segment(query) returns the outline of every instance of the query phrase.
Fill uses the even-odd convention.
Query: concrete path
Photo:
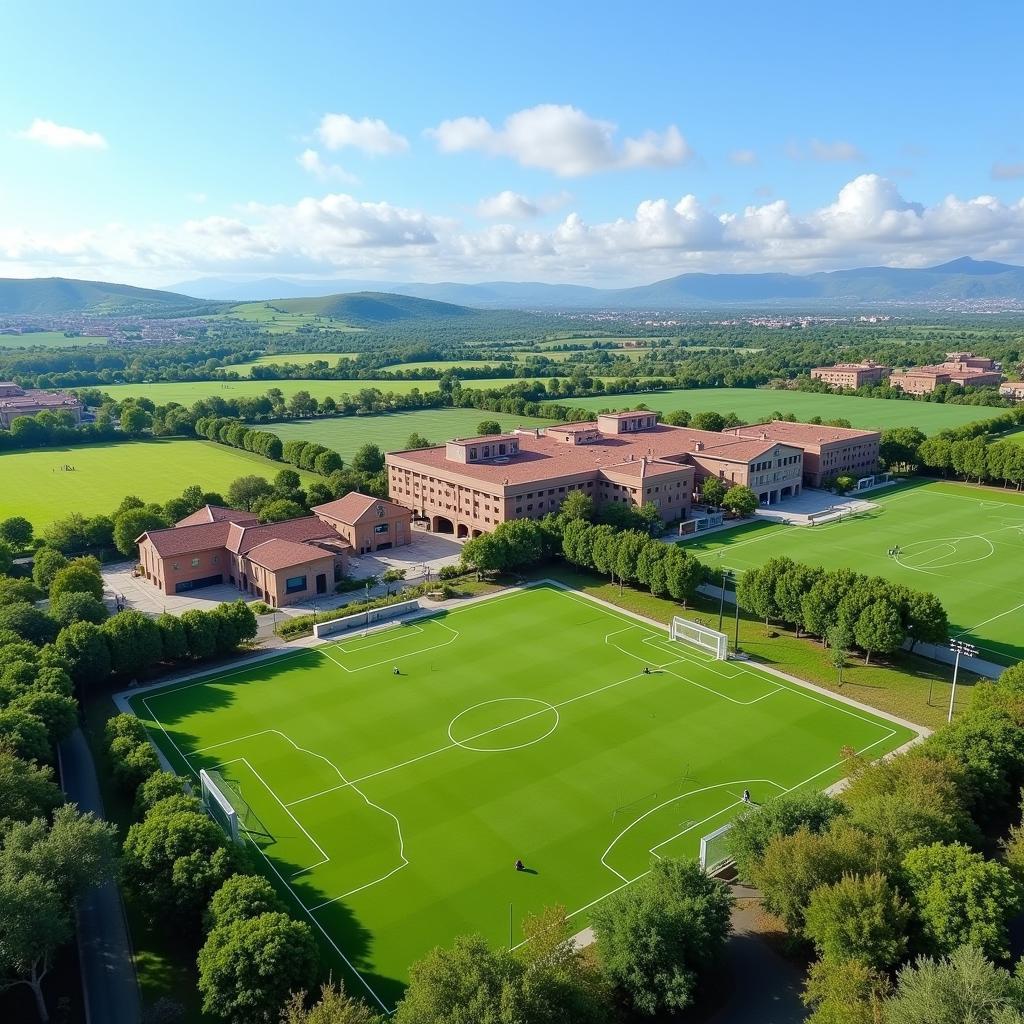
[[[77,933],[87,1024],[138,1024],[141,1014],[140,994],[131,953],[131,948],[120,891],[114,882],[90,890],[80,901],[77,910]],[[91,811],[104,818],[104,810],[91,751],[81,730],[77,729],[60,746],[60,763],[62,784],[69,800],[77,804],[81,812]]]

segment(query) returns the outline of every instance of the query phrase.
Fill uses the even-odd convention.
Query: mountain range
[[[0,314],[61,314],[165,316],[187,316],[223,312],[238,302],[273,301],[285,312],[294,300],[303,300],[302,311],[335,317],[358,325],[468,315],[474,309],[529,309],[679,311],[717,307],[783,304],[806,307],[905,304],[929,305],[965,301],[1024,301],[1024,267],[963,257],[931,268],[868,267],[800,275],[784,273],[683,274],[642,286],[618,289],[534,282],[432,283],[396,283],[346,279],[299,281],[273,278],[244,282],[207,278],[182,283],[173,290],[144,289],[122,284],[56,278],[0,279]]]

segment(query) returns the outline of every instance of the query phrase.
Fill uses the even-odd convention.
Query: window
[[[307,580],[306,576],[299,576],[290,578],[286,580],[286,594],[292,594],[307,590]]]
[[[378,534],[389,533],[389,524],[383,523],[374,526],[374,533]]]
[[[192,558],[191,563],[192,567],[198,567],[200,564],[200,559],[198,558]]]
[[[173,570],[178,571],[180,568],[180,563],[176,562],[175,561],[172,565]]]
[[[212,564],[216,565],[219,564],[219,555],[214,555],[212,558]]]

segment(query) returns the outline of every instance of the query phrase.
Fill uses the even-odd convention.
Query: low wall
[[[366,627],[379,622],[415,613],[422,609],[419,600],[415,599],[385,606],[314,624],[313,634],[319,639],[358,628]]]

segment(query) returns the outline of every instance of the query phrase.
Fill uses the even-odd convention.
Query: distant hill
[[[381,292],[363,291],[347,294],[336,294],[313,298],[271,299],[267,304],[285,313],[330,317],[357,326],[376,325],[400,321],[472,316],[477,312],[464,306],[403,295]]]
[[[98,315],[177,315],[186,316],[215,311],[223,305],[173,292],[140,288],[121,284],[58,278],[14,279],[4,278],[0,280],[0,314],[24,314],[51,315],[65,313],[84,313]]]

